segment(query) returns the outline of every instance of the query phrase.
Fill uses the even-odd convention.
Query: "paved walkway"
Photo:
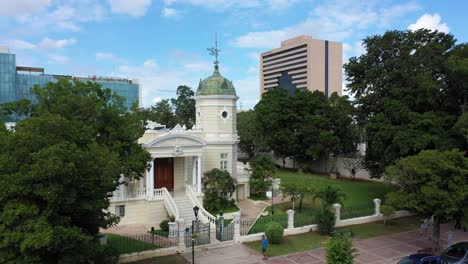
[[[432,244],[427,237],[420,236],[418,231],[409,231],[400,233],[362,240],[358,240],[354,241],[354,247],[358,249],[358,254],[355,259],[355,264],[386,264],[395,263],[404,256],[415,253],[419,250],[431,247]],[[261,255],[255,251],[242,244],[237,244],[231,246],[198,252],[196,252],[195,259],[195,264],[202,263],[245,264],[255,264],[259,263],[278,264],[320,264],[325,263],[325,248],[318,248],[288,255],[269,258],[267,261],[263,261]],[[453,235],[453,242],[468,240],[468,232],[456,231]],[[446,249],[447,243],[447,226],[443,226],[441,232],[441,239],[442,247]],[[191,251],[183,256],[191,263]]]

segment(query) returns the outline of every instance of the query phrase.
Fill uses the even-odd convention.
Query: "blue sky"
[[[69,0],[0,0],[0,46],[8,46],[12,52],[17,54],[17,65],[43,67],[47,73],[83,76],[98,75],[138,78],[142,86],[143,106],[148,106],[161,99],[174,97],[177,86],[183,84],[196,88],[200,79],[211,75],[213,59],[205,49],[214,45],[214,36],[217,31],[220,53],[220,68],[223,75],[234,82],[243,109],[253,108],[259,98],[258,53],[280,46],[280,41],[301,34],[311,35],[316,38],[343,42],[343,63],[350,57],[362,54],[361,39],[374,34],[383,34],[386,30],[428,28],[453,33],[460,43],[468,40],[466,12],[468,1],[400,1],[394,0],[364,1],[268,0]]]

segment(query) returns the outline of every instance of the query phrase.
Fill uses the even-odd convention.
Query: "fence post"
[[[178,244],[178,248],[179,252],[183,253],[184,252],[186,247],[185,244],[185,235],[184,220],[182,219],[178,219],[177,221],[178,229],[178,237],[179,235]]]
[[[295,211],[290,209],[288,210],[287,211],[288,219],[287,226],[288,230],[290,228],[294,228],[294,215]]]
[[[336,221],[340,221],[341,220],[340,217],[340,213],[341,205],[339,204],[333,204],[333,206],[335,210],[335,217]]]
[[[375,215],[379,215],[381,214],[380,212],[380,208],[381,200],[377,198],[372,201],[374,201],[375,209]]]
[[[234,214],[233,212],[234,229],[234,238],[233,236],[234,241],[238,242],[240,238],[240,214],[239,212],[235,212]]]
[[[176,237],[177,231],[177,223],[175,222],[170,222],[168,223],[169,227],[169,238],[173,238]]]

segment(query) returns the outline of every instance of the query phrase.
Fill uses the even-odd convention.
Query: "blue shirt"
[[[262,249],[266,249],[268,244],[268,241],[265,237],[264,240],[263,238],[261,242],[262,248]]]

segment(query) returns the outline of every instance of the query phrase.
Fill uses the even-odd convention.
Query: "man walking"
[[[267,260],[268,259],[268,255],[267,257],[266,253],[268,245],[268,241],[265,235],[262,235],[261,245],[262,247],[263,260]]]

